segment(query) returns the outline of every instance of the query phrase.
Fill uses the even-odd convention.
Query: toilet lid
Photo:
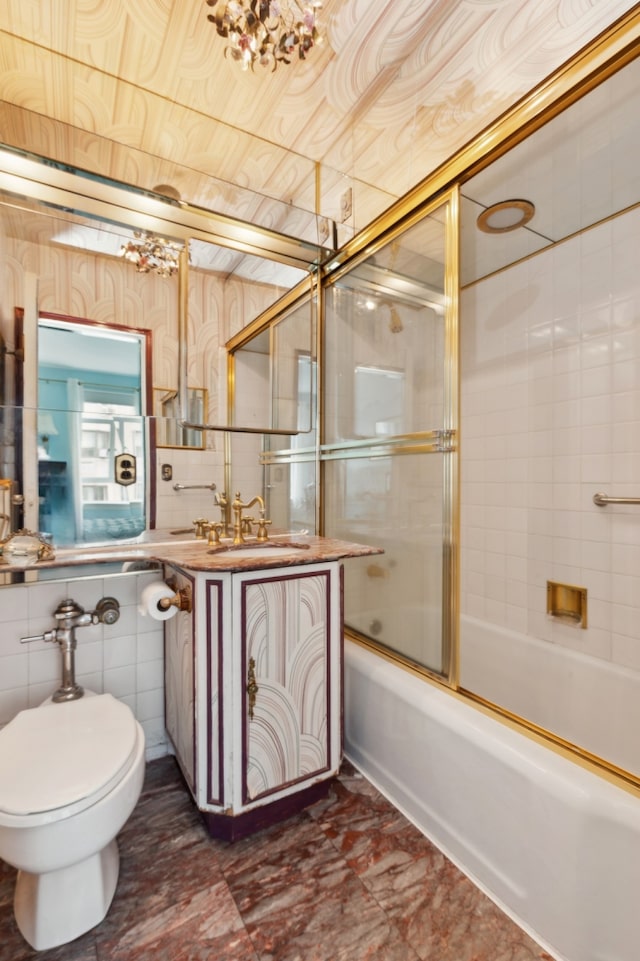
[[[137,741],[137,722],[127,705],[107,693],[58,704],[53,703],[20,712],[0,733],[0,811],[13,815],[36,814],[68,806],[95,795],[102,796],[131,764]]]

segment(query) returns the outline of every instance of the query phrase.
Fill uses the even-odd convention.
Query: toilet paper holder
[[[175,607],[180,611],[191,613],[192,609],[192,594],[191,587],[187,585],[181,588],[177,588],[174,581],[168,580],[167,585],[170,589],[176,591],[172,597],[163,597],[158,600],[158,609],[166,611],[171,607]]]

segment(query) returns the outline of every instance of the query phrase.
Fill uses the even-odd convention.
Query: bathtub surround
[[[537,725],[554,732],[566,742],[582,745],[591,753],[626,771],[640,771],[640,672],[592,656],[478,619],[463,615],[461,619],[460,638],[464,666],[463,683],[466,689],[482,692],[485,698],[512,713],[534,719]]]
[[[171,757],[148,764],[146,784],[137,808],[118,838],[122,857],[120,883],[109,914],[100,926],[62,949],[36,953],[30,950],[14,927],[10,899],[14,881],[12,869],[0,863],[0,961],[138,961],[216,959],[220,961],[404,961],[540,961],[549,961],[550,956],[519,929],[350,765],[346,765],[329,798],[298,814],[292,821],[231,845],[209,839]]]
[[[533,696],[529,671],[496,682],[509,690],[509,709],[640,776],[640,757],[619,742],[619,729],[629,717],[629,731],[638,730],[630,716],[637,698],[627,705],[619,704],[620,693],[640,683],[640,577],[638,537],[640,506],[630,505],[595,506],[593,496],[598,492],[631,497],[640,495],[640,393],[638,386],[640,327],[637,308],[640,286],[636,252],[640,243],[640,210],[635,208],[466,288],[461,295],[461,546],[461,612],[486,626],[528,637],[555,664],[557,649],[586,661],[591,684],[567,683],[557,695],[571,704],[572,722],[569,734],[555,726],[545,685]],[[589,599],[588,626],[584,630],[546,615],[546,585],[548,580],[586,587]],[[467,660],[463,633],[460,657],[462,686],[492,700],[495,696],[496,681],[485,684]],[[593,668],[600,661],[604,676],[620,675],[622,685],[613,700],[605,696]],[[503,660],[492,661],[492,672],[507,674]],[[584,716],[588,729],[580,730],[579,718]],[[541,675],[554,673],[540,664]]]

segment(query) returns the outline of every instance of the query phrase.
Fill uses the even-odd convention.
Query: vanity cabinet
[[[233,840],[294,812],[327,792],[329,779],[338,772],[342,750],[342,566],[338,561],[238,572],[189,572],[167,564],[165,573],[179,589],[189,585],[192,590],[192,612],[180,611],[165,623],[166,726],[187,783],[212,836]]]

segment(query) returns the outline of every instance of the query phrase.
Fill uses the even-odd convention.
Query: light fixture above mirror
[[[170,277],[178,272],[180,255],[185,246],[146,231],[135,231],[132,239],[123,244],[120,250],[120,256],[135,266],[138,273],[145,273],[153,272],[164,277]]]

